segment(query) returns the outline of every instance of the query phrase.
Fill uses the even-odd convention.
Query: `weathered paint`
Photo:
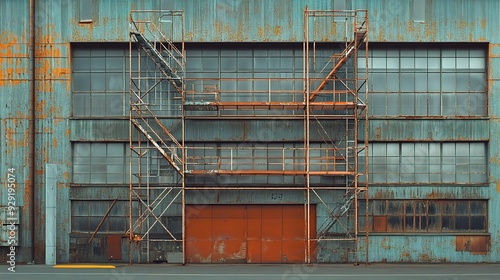
[[[454,140],[465,141],[487,141],[489,138],[489,120],[485,118],[483,119],[437,119],[431,120],[427,119],[423,120],[415,119],[394,119],[386,120],[376,119],[370,120],[369,126],[370,140],[375,141],[450,141]]]
[[[63,175],[58,182],[58,223],[57,259],[60,263],[69,261],[70,241],[70,198],[127,198],[127,188],[71,188],[71,141],[127,140],[128,122],[124,120],[71,120],[70,42],[128,42],[128,14],[131,9],[158,9],[160,0],[96,1],[95,20],[91,23],[78,23],[78,1],[49,0],[37,2],[36,82],[37,100],[37,182],[36,211],[39,216],[35,230],[23,222],[21,232],[20,262],[30,262],[30,231],[37,231],[36,245],[38,254],[34,260],[41,263],[44,253],[43,216],[45,164],[57,164]],[[394,0],[350,1],[352,8],[367,8],[370,14],[370,42],[490,42],[488,63],[489,119],[463,119],[373,120],[370,124],[370,140],[383,141],[447,141],[458,140],[489,141],[489,186],[470,187],[460,186],[414,186],[394,187],[374,186],[371,192],[372,198],[489,198],[489,217],[496,217],[500,210],[500,108],[499,103],[500,49],[498,12],[500,5],[498,1],[460,0],[454,1],[440,0],[426,1],[426,22],[413,22],[410,3]],[[1,175],[9,167],[16,168],[19,190],[17,200],[21,208],[21,221],[28,221],[29,206],[28,153],[29,60],[28,55],[28,21],[19,21],[19,15],[29,15],[27,1],[8,0],[0,2],[1,17],[0,62],[0,130],[2,137],[0,148]],[[278,0],[235,1],[231,0],[207,1],[173,1],[175,9],[185,10],[187,42],[302,42],[303,9],[307,4],[310,9],[331,9],[332,1]],[[500,257],[500,225],[492,218],[489,224],[492,251],[485,255],[475,255],[454,249],[456,240],[454,236],[427,235],[423,236],[383,235],[370,237],[369,261],[420,262],[459,262],[498,261]],[[219,124],[219,131],[211,131],[203,125],[187,133],[192,140],[248,141],[270,136],[280,140],[300,139],[302,133],[296,131],[292,121],[277,123],[259,131],[259,122],[251,122],[245,126],[236,121]],[[213,196],[214,203],[249,203],[267,201],[273,194],[267,193],[244,192]],[[341,40],[342,34],[328,34],[316,33],[318,40]],[[295,195],[284,194],[283,201],[299,202],[304,197],[300,192]],[[5,188],[0,188],[1,201],[5,204]],[[95,249],[105,243],[105,239],[97,239]],[[5,184],[4,176],[0,175],[0,183]],[[318,212],[318,217],[324,217],[326,212]],[[0,261],[6,256],[2,252]]]

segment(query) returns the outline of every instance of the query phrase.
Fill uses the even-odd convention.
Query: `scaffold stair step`
[[[173,82],[175,86],[180,87],[182,86],[182,82],[180,77],[175,73],[168,62],[164,58],[161,54],[142,34],[137,32],[130,32],[137,40],[137,41],[149,55],[153,60],[158,67],[166,74],[168,79]]]

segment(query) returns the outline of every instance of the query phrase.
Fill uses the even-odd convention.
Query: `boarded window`
[[[376,232],[400,233],[405,232],[439,233],[460,232],[487,232],[487,200],[371,200],[369,204],[369,221],[371,221],[371,231]],[[360,205],[360,224],[364,226],[366,217],[363,216],[365,205],[363,201]],[[361,225],[360,229],[364,229]]]
[[[456,251],[468,251],[472,253],[472,254],[476,254],[480,255],[485,254],[490,250],[490,236],[457,236],[456,239]]]

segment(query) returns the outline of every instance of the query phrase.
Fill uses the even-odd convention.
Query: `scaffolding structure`
[[[130,118],[129,144],[130,148],[129,227],[127,234],[130,240],[129,257],[131,263],[135,245],[137,245],[138,263],[144,258],[147,262],[163,260],[152,257],[150,252],[158,250],[163,242],[169,242],[172,248],[183,248],[184,201],[184,132],[183,111],[178,109],[182,103],[185,69],[184,34],[184,11],[131,11],[130,18],[129,62],[130,72]],[[172,43],[172,38],[180,38],[181,42],[177,44]],[[175,230],[180,222],[182,226],[182,232]]]
[[[311,163],[308,167],[306,183],[309,204],[312,196],[326,208],[329,215],[317,228],[316,238],[308,238],[308,243],[314,242],[319,248],[321,243],[335,253],[344,255],[344,261],[358,263],[359,237],[360,229],[358,221],[358,201],[363,191],[368,206],[368,112],[367,108],[368,86],[368,10],[308,10],[304,11],[304,58],[306,108],[305,112],[306,138],[306,149],[309,150],[310,136],[312,132],[311,125],[315,120],[319,123],[339,118],[344,121],[344,140],[335,142],[332,138],[327,139],[331,144],[330,148],[340,154],[340,161],[344,163],[336,175],[344,178],[343,194],[337,198],[337,202],[332,206],[324,201],[324,193],[338,189],[337,187],[314,187],[309,184],[312,175],[327,176],[326,172],[318,174],[311,171]],[[328,26],[326,33],[335,34],[344,33],[344,46],[338,53],[334,53],[325,66],[315,64],[316,41],[315,34]],[[318,121],[319,117],[324,117],[323,112],[315,109],[314,105],[319,100],[328,100],[334,111],[341,110],[343,114],[336,114]],[[364,227],[365,237],[365,247],[366,263],[368,259],[368,229]],[[360,62],[365,64],[364,73],[360,72],[358,66]],[[359,48],[364,48],[364,57],[358,57]],[[359,135],[363,128],[363,140]],[[306,162],[313,160],[308,155]],[[337,154],[333,162],[337,162]]]
[[[135,11],[131,12],[130,51],[130,128],[130,227],[128,235],[132,244],[136,244],[147,256],[147,262],[156,242],[172,242],[185,261],[185,192],[203,190],[207,191],[260,190],[302,191],[304,195],[304,222],[307,237],[304,263],[317,262],[317,256],[327,251],[345,255],[344,261],[358,263],[360,229],[358,223],[358,201],[362,192],[368,203],[368,138],[367,90],[368,70],[368,12],[364,10],[335,11],[331,10],[309,10],[304,10],[303,78],[279,78],[185,79],[184,36],[172,32],[184,32],[184,14],[180,11]],[[303,120],[303,144],[275,148],[264,140],[246,145],[198,146],[185,144],[185,120],[193,121],[208,117],[223,119],[264,119]],[[189,178],[215,176],[285,176],[302,178],[303,186],[239,186],[219,184],[205,185],[188,184]],[[316,63],[316,33],[337,34],[340,29],[343,35],[342,51],[333,53],[326,65]],[[252,90],[239,90],[229,86],[236,82],[252,82]],[[321,208],[324,216],[312,222],[311,205]],[[329,185],[313,183],[322,177],[328,177],[333,184]],[[172,227],[180,225],[167,217],[179,217],[181,232],[173,232]],[[365,230],[365,250],[368,257],[368,230]],[[311,140],[311,134],[319,135],[323,143]],[[358,63],[365,63],[364,73],[358,72]],[[182,42],[177,45],[171,42],[172,38],[182,38]],[[358,50],[364,48],[364,57],[358,57]],[[137,47],[138,57],[132,54],[132,47]],[[152,162],[163,168],[151,168]],[[318,227],[311,228],[317,221]]]

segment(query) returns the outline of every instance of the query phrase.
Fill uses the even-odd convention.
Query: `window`
[[[73,183],[82,184],[129,184],[129,154],[130,152],[128,143],[102,143],[78,142],[73,144]],[[141,172],[144,173],[148,172],[150,179],[150,183],[174,183],[178,182],[177,175],[170,166],[168,162],[162,157],[156,149],[152,149],[147,152],[144,160],[142,161]],[[134,175],[138,172],[138,161],[137,156],[133,154],[132,162],[133,164],[132,169]],[[131,176],[135,184],[138,180],[136,176]]]
[[[80,22],[92,22],[92,11],[93,5],[92,0],[80,0],[79,2]]]
[[[93,183],[97,184],[106,183],[124,183],[128,182],[128,162],[129,152],[125,143],[75,143],[73,151],[73,179],[74,183]]]
[[[71,201],[71,232],[88,233],[93,233],[105,215],[107,211],[112,204],[112,201],[106,200],[97,201],[93,200]],[[117,201],[104,221],[99,231],[101,233],[125,233],[129,228],[129,201]],[[138,213],[136,200],[133,203],[133,213]],[[134,222],[138,218],[137,216],[133,218]]]
[[[192,89],[198,93],[215,92],[220,89],[220,101],[230,102],[239,101],[304,101],[303,90],[303,66],[302,49],[296,46],[286,45],[278,49],[270,45],[266,45],[234,48],[234,47],[207,45],[201,47],[187,48],[186,55],[187,59],[186,66],[186,89]],[[265,115],[274,114],[268,110],[262,110],[251,112],[244,110],[230,111],[213,111],[212,114],[229,115],[238,115],[259,114]],[[333,51],[329,50],[321,52],[321,63],[326,62]],[[207,112],[200,113],[196,112],[188,112],[192,115],[198,114],[206,116]],[[287,111],[279,111],[283,113],[296,114],[299,112]],[[189,92],[186,97],[189,102]],[[250,94],[241,94],[245,92]]]
[[[117,201],[110,211],[108,215],[104,220],[106,213],[114,201],[108,200],[73,200],[71,203],[71,233],[92,233],[96,230],[98,225],[103,220],[99,233],[124,233],[129,230],[129,212],[130,202],[126,200]],[[156,214],[160,220],[161,224],[153,218],[150,218],[151,229],[148,233],[153,234],[157,237],[170,238],[171,236],[165,230],[163,226],[167,227],[168,231],[173,234],[175,238],[182,238],[182,216],[168,216],[164,213],[157,212]],[[132,220],[135,224],[139,219],[138,214],[138,201],[133,201],[132,208],[133,215]]]
[[[433,143],[421,142],[419,143],[371,143],[369,150],[369,168],[371,182],[376,183],[408,183],[412,184],[441,183],[483,184],[487,182],[487,158],[486,143],[471,143],[467,142],[445,143]],[[364,166],[360,166],[360,170],[363,170]],[[363,160],[359,160],[363,164]]]
[[[377,116],[487,116],[486,73],[486,51],[484,47],[474,46],[457,48],[428,46],[424,48],[406,47],[370,47],[369,58],[370,115]],[[358,65],[362,74],[365,67],[365,55],[363,49],[358,56]]]
[[[129,115],[130,89],[129,44],[74,44],[72,48],[72,68],[73,116],[97,118],[102,117],[111,117],[122,118]],[[141,80],[135,79],[133,85],[133,90],[140,88],[142,92],[149,91],[147,95],[148,100],[142,100],[150,104],[155,104],[152,107],[156,114],[178,116],[182,113],[180,109],[181,98],[173,98],[171,83],[166,80],[161,81],[156,85],[157,75],[161,75],[154,62],[147,55],[143,54],[140,59],[141,75]],[[132,56],[132,68],[137,71],[139,60],[135,47]],[[137,76],[136,71],[133,76]]]
[[[128,105],[129,96],[128,53],[127,48],[106,46],[77,46],[73,47],[73,67],[72,71],[73,87],[73,116],[99,117],[108,116],[123,116],[127,114],[129,110]]]
[[[425,22],[425,14],[426,4],[426,0],[414,0],[413,5],[413,18],[414,22]]]
[[[392,199],[388,200],[372,200],[369,202],[368,225],[369,230],[375,232],[401,233],[408,232],[435,233],[458,232],[487,232],[487,200],[481,200],[395,200]],[[365,229],[365,201],[359,201],[359,208],[360,229]]]

